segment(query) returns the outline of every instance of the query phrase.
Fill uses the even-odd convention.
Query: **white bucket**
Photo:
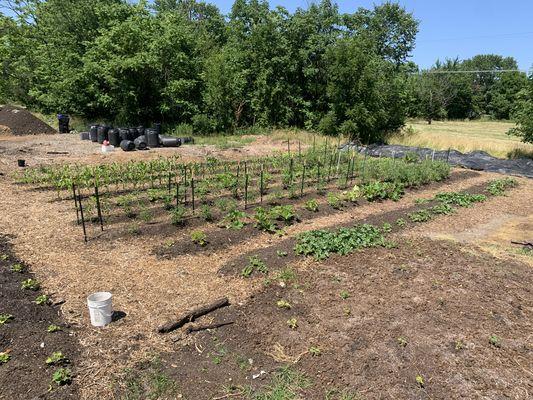
[[[92,325],[98,327],[102,327],[110,323],[112,319],[113,312],[112,303],[112,294],[108,292],[98,292],[94,293],[87,297],[87,301],[89,309],[91,322]]]

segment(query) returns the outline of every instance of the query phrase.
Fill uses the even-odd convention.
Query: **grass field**
[[[390,138],[388,143],[432,148],[443,150],[450,148],[465,152],[476,150],[483,150],[494,156],[504,158],[515,155],[533,157],[533,145],[523,143],[516,137],[506,135],[510,128],[514,127],[514,123],[494,121],[433,121],[430,126],[426,121],[412,120],[407,122],[406,126],[401,133]]]

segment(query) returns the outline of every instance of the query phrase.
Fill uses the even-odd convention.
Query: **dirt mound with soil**
[[[5,135],[13,134],[15,135],[53,134],[58,132],[53,128],[33,115],[28,111],[21,108],[10,106],[0,106],[0,134]]]

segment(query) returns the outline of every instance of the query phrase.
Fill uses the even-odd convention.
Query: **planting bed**
[[[15,256],[6,237],[0,235],[0,315],[11,316],[3,325],[0,321],[0,352],[8,355],[9,359],[4,363],[0,360],[0,398],[5,399],[78,399],[78,387],[75,383],[59,385],[52,380],[54,374],[62,367],[68,368],[74,376],[80,351],[77,339],[60,315],[58,307],[50,304],[57,300],[52,295],[46,304],[36,304],[36,299],[45,293],[41,290],[21,290],[21,283],[36,277],[29,272],[30,267]],[[45,361],[55,352],[60,352],[70,360],[69,364],[47,365]]]
[[[0,214],[2,231],[18,235],[12,239],[14,252],[30,264],[46,290],[65,300],[61,312],[79,337],[79,354],[72,365],[79,398],[160,399],[325,399],[334,400],[392,398],[526,398],[531,391],[531,351],[526,334],[531,328],[531,257],[511,249],[508,240],[495,257],[477,246],[430,239],[435,230],[442,237],[456,238],[472,229],[479,237],[479,226],[489,227],[493,219],[518,220],[526,232],[531,221],[533,186],[528,179],[505,180],[501,175],[449,169],[445,164],[430,161],[370,159],[344,152],[340,161],[336,150],[325,146],[293,154],[292,183],[289,154],[283,153],[237,161],[226,157],[201,161],[181,158],[143,160],[102,167],[51,167],[31,169],[24,178],[0,177],[0,200],[8,212]],[[121,317],[104,329],[90,328],[85,296],[100,289],[110,291]],[[228,297],[230,304],[164,335],[156,328],[194,308],[212,303],[221,297]],[[82,201],[87,238],[84,244],[79,203],[75,205],[71,184]],[[260,200],[261,170],[272,177]],[[96,203],[95,185],[99,190],[103,232]],[[178,220],[175,212],[185,212]]]

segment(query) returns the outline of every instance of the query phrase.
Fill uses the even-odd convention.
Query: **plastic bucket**
[[[89,310],[91,323],[93,326],[100,327],[106,326],[108,324],[112,321],[113,310],[112,305],[112,294],[108,292],[98,292],[94,293],[87,297],[87,301]]]

